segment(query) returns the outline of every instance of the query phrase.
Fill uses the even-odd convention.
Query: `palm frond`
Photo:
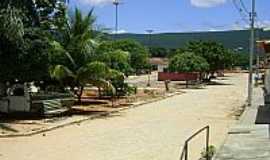
[[[73,58],[70,54],[70,53],[66,51],[64,47],[58,42],[57,41],[53,41],[49,43],[51,44],[50,45],[52,49],[52,52],[53,54],[58,53],[56,54],[62,53],[67,57],[72,64],[75,69],[77,66],[74,59]]]
[[[93,15],[94,9],[91,9],[87,16],[84,17],[81,12],[77,7],[75,10],[75,14],[73,22],[71,26],[71,29],[74,36],[79,35],[81,35],[87,32],[91,33],[94,30],[93,27],[96,20],[96,17]]]
[[[66,67],[62,65],[58,65],[50,67],[50,75],[52,78],[56,78],[55,79],[60,81],[66,78],[70,77],[74,78],[76,77],[72,71]]]
[[[125,78],[125,77],[124,73],[123,73],[119,71],[114,69],[110,69],[108,74],[108,78],[111,79],[120,79],[124,80]]]
[[[106,64],[105,64],[101,62],[94,62],[87,64],[87,65],[80,68],[77,72],[78,77],[79,81],[88,82],[86,81],[97,80],[104,79],[104,77],[106,77],[109,72],[109,69]]]

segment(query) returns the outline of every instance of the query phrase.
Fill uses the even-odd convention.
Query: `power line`
[[[258,13],[256,13],[255,16],[255,22],[256,28],[263,28],[261,29],[266,28],[267,28],[268,24],[266,23],[260,18]]]
[[[239,0],[242,7],[244,11],[248,14],[249,14],[249,11],[243,1],[244,0]]]
[[[241,4],[243,5],[239,6],[238,3],[235,1],[237,0],[232,0],[233,4],[235,8],[239,14],[242,20],[243,21],[248,24],[250,23],[248,16],[249,18],[249,12],[247,11],[246,6],[245,9],[242,9],[242,8],[244,5],[243,1]],[[246,11],[248,12],[246,13],[245,14]]]
[[[235,8],[239,14],[241,18],[245,23],[249,24],[250,23],[247,17],[250,15],[245,13],[244,13],[242,8],[237,4],[236,0],[232,0],[233,4]]]

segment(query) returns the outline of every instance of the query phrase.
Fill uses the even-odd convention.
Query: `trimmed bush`
[[[203,72],[208,70],[209,69],[209,65],[205,59],[200,56],[193,54],[195,53],[189,52],[183,52],[185,53],[178,54],[174,56],[170,59],[169,66],[169,71],[172,72]]]

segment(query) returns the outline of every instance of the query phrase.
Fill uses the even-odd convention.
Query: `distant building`
[[[169,63],[169,62],[168,58],[164,58],[154,57],[152,58],[151,59],[150,57],[149,62],[153,67],[154,68],[158,70],[158,72],[164,72],[166,68],[167,70]]]
[[[269,68],[270,66],[270,40],[260,40],[262,41],[257,41],[258,47],[264,50],[265,55],[264,56],[264,62],[262,63],[264,63],[263,67],[264,65],[264,68]]]
[[[257,41],[257,43],[258,43],[260,47],[264,49],[265,53],[270,53],[270,40],[263,40],[261,41]]]

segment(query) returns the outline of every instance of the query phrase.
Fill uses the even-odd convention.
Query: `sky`
[[[119,33],[146,33],[146,30],[151,29],[156,33],[173,32],[185,32],[208,31],[236,30],[248,28],[248,14],[245,10],[250,11],[251,5],[251,0],[242,0],[245,8],[241,4],[240,0],[120,0],[121,4],[119,7]],[[93,6],[97,21],[96,23],[98,27],[110,29],[110,32],[114,32],[115,20],[115,9],[112,3],[113,0],[70,0],[69,8],[72,10],[76,7],[82,10],[86,14]],[[269,13],[270,0],[256,0],[257,21],[256,25],[260,27],[270,28],[270,11]]]

